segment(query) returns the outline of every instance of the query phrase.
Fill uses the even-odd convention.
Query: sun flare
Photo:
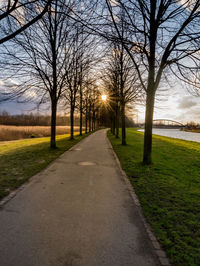
[[[102,95],[101,97],[103,101],[106,101],[107,99],[107,95]]]

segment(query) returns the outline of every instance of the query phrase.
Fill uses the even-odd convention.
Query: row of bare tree
[[[3,68],[1,74],[5,76],[15,77],[15,81],[13,94],[9,93],[8,97],[14,97],[26,95],[26,99],[38,99],[38,103],[44,103],[51,100],[51,147],[55,147],[55,130],[58,102],[69,106],[71,118],[71,138],[73,138],[73,120],[75,110],[79,108],[80,116],[80,134],[82,134],[82,127],[83,113],[85,119],[89,121],[86,125],[86,130],[94,125],[94,121],[100,114],[99,90],[96,82],[97,78],[101,77],[101,85],[109,95],[110,115],[112,122],[112,132],[119,136],[119,117],[121,117],[122,135],[122,144],[126,144],[125,125],[125,112],[131,104],[139,99],[146,98],[146,107],[143,164],[151,164],[152,140],[152,125],[155,99],[158,89],[163,86],[164,79],[169,80],[173,76],[186,83],[192,88],[196,88],[197,95],[200,84],[199,73],[200,27],[200,0],[185,0],[181,1],[163,0],[130,0],[85,0],[81,1],[75,0],[53,0],[50,1],[7,1],[7,5],[3,4],[0,11],[2,43],[9,40],[3,48],[3,55],[1,64]],[[102,50],[106,46],[109,50],[104,60],[100,60]],[[99,75],[98,63],[105,70]],[[7,90],[3,97],[6,99]],[[100,40],[104,40],[103,44]]]
[[[110,111],[111,121],[111,132],[119,139],[119,126],[121,126],[122,132],[122,145],[126,145],[126,115],[128,115],[128,110],[134,107],[134,103],[143,99],[143,93],[137,79],[136,71],[129,56],[126,52],[121,44],[115,42],[111,44],[111,49],[108,58],[107,64],[105,65],[104,74],[102,77],[103,85],[109,96]]]
[[[73,13],[77,20],[80,21],[94,32],[108,41],[111,41],[123,48],[132,61],[133,67],[136,72],[137,79],[146,96],[145,132],[144,137],[144,145],[143,164],[151,164],[152,142],[152,125],[155,99],[158,89],[163,86],[164,79],[169,80],[175,77],[187,84],[191,90],[195,91],[199,96],[200,80],[199,76],[200,62],[199,58],[200,44],[200,0],[185,0],[181,1],[165,0],[149,0],[145,1],[141,0],[96,0],[92,1],[84,1],[86,9],[77,15],[77,11]],[[85,14],[93,14],[88,16]]]
[[[73,8],[75,8],[74,4],[63,0],[53,0],[50,4],[45,14],[38,20],[19,35],[13,37],[12,40],[3,47],[4,56],[0,66],[3,66],[1,74],[6,79],[14,77],[14,82],[4,94],[4,98],[21,98],[21,101],[28,101],[32,100],[38,104],[51,102],[51,148],[56,148],[56,122],[58,103],[62,104],[63,108],[70,109],[71,139],[74,139],[74,115],[75,111],[79,110],[80,116],[80,135],[82,135],[83,122],[85,122],[85,131],[90,131],[94,129],[96,125],[97,111],[97,102],[99,95],[92,72],[94,64],[96,63],[97,57],[93,51],[96,40],[86,32],[84,26],[71,18]],[[41,12],[40,8],[35,8],[32,12],[32,17],[38,17]],[[84,115],[85,121],[82,120]]]

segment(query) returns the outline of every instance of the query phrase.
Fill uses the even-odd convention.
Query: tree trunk
[[[82,107],[83,109],[82,104],[82,89],[80,89],[80,136],[82,136],[82,128],[83,114],[83,110]]]
[[[151,152],[152,154],[152,133],[153,115],[154,107],[155,93],[153,88],[151,88],[151,89],[147,91],[146,106],[145,120],[145,124],[144,143],[144,148],[143,159],[143,163],[144,165],[148,165],[152,163]],[[152,84],[151,86],[153,86]]]
[[[50,147],[52,148],[56,148],[56,119],[57,107],[57,103],[55,99],[51,99],[51,136]]]
[[[73,140],[74,138],[74,107],[72,103],[71,102],[70,115],[70,125],[71,123],[70,127],[71,125],[70,134],[70,139]]]
[[[113,133],[113,129],[112,116],[110,116],[110,128],[112,135]]]
[[[111,132],[114,136],[115,134],[115,115],[114,117],[113,112],[110,119],[111,119]]]
[[[95,130],[99,128],[100,119],[99,114],[99,108],[96,109],[95,122]]]
[[[88,111],[87,102],[86,104],[86,108],[85,121],[85,133],[87,133],[88,129]]]
[[[115,121],[116,123],[115,115],[113,115],[113,135],[115,135],[116,125],[116,124]]]
[[[94,131],[95,127],[95,116],[94,103],[93,105],[92,118],[92,131]]]
[[[116,124],[115,122],[116,126],[116,130],[115,137],[118,138],[119,138],[119,107],[117,104],[116,109]]]
[[[153,117],[154,105],[156,88],[155,81],[155,65],[156,59],[155,61],[156,48],[157,28],[156,23],[157,23],[155,18],[156,8],[156,1],[151,1],[150,20],[150,49],[149,66],[148,87],[147,85],[146,102],[145,123],[144,142],[143,163],[144,165],[148,165],[152,163],[151,152],[152,154],[152,129]],[[158,83],[157,86],[158,88]]]
[[[94,131],[96,128],[96,121],[95,116],[94,114],[93,127]]]
[[[125,104],[123,101],[121,104],[121,116],[122,130],[122,145],[126,145],[126,130],[125,115]]]
[[[116,120],[115,113],[116,112],[112,111],[111,121],[112,125],[112,134],[115,135],[116,125]]]
[[[91,132],[91,103],[89,106],[89,132]]]

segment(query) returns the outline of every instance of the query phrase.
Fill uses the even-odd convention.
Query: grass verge
[[[13,190],[17,188],[32,176],[40,171],[48,165],[52,161],[57,158],[57,157],[77,143],[86,136],[89,134],[78,136],[77,133],[74,140],[70,140],[69,135],[63,135],[57,136],[57,149],[50,149],[49,147],[50,137],[31,139],[27,139],[15,141],[5,142],[0,142],[0,200],[7,195]]]
[[[140,200],[144,214],[167,253],[173,265],[188,266],[195,266],[200,265],[200,143],[181,140],[153,135],[153,152],[152,157],[154,163],[150,166],[142,166],[143,138],[143,132],[138,132],[134,129],[127,129],[127,146],[120,145],[120,139],[116,139],[109,131],[108,136],[117,155],[135,190]]]

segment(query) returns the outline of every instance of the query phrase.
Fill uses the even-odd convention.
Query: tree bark
[[[88,129],[88,110],[87,101],[86,103],[86,107],[85,120],[85,133],[87,133]]]
[[[116,124],[115,122],[116,126],[116,130],[115,137],[118,138],[119,138],[119,107],[117,104],[116,109]]]
[[[155,57],[156,49],[157,29],[155,16],[156,8],[156,1],[151,1],[150,23],[150,39],[149,37],[150,45],[149,67],[148,85],[147,88],[146,98],[146,102],[145,123],[144,142],[143,163],[144,165],[148,165],[152,163],[151,152],[152,154],[152,129],[153,117],[154,105],[156,88],[155,83]]]
[[[152,89],[147,91],[146,105],[145,122],[144,142],[144,148],[143,159],[143,163],[144,165],[148,165],[152,163],[151,152],[152,154],[152,133],[153,115],[154,108],[155,94],[153,87]],[[152,84],[151,86],[153,86]]]
[[[113,135],[115,135],[116,125],[116,120],[115,113],[116,112],[112,111],[111,119],[111,123],[112,131],[111,131]]]
[[[111,132],[114,136],[115,134],[115,116],[113,115],[113,111],[110,118],[111,122]]]
[[[122,145],[126,145],[126,130],[125,115],[125,104],[123,101],[121,104],[121,116],[122,130]]]
[[[51,99],[51,136],[50,147],[54,149],[56,148],[56,119],[57,107],[57,103],[55,99]]]
[[[110,130],[113,135],[113,129],[112,116],[110,116]]]
[[[89,104],[89,115],[88,113],[89,117],[89,132],[91,132],[91,104]]]
[[[94,105],[93,103],[93,107],[92,110],[93,108],[92,113],[92,131],[96,130],[95,129],[95,110]]]
[[[83,119],[83,108],[82,104],[83,106],[82,101],[82,88],[80,88],[80,136],[82,136],[82,125],[83,121],[82,123]]]
[[[72,103],[71,102],[70,115],[70,125],[71,123],[70,127],[71,125],[70,132],[70,139],[73,140],[74,138],[74,107]]]

